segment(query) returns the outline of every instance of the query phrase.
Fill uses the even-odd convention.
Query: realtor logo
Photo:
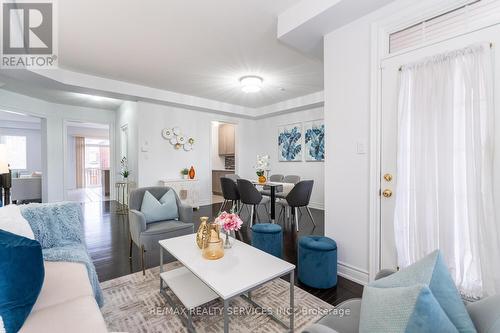
[[[55,53],[56,47],[54,5],[53,1],[33,2],[37,0],[31,0],[31,2],[15,1],[11,0],[2,2],[2,56],[1,67],[6,68],[53,68],[57,67],[57,57]]]

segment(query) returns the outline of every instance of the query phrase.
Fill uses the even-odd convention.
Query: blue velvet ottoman
[[[266,223],[260,224],[255,224],[251,227],[252,231],[252,246],[277,257],[282,259],[282,243],[283,245],[282,229],[280,225],[276,224]]]
[[[337,284],[337,245],[335,241],[327,237],[317,236],[304,236],[299,239],[298,254],[298,279],[303,283],[311,287],[321,289],[325,289],[333,287]]]

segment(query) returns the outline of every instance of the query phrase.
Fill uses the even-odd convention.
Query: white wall
[[[148,103],[139,102],[137,111],[139,147],[138,174],[138,186],[156,186],[161,178],[180,179],[180,169],[193,165],[200,180],[200,200],[202,204],[209,204],[211,200],[211,170],[219,167],[224,168],[223,160],[219,161],[219,156],[212,156],[217,153],[213,138],[217,139],[217,127],[213,126],[213,121],[227,122],[236,124],[236,171],[240,176],[252,179],[256,177],[254,167],[257,154],[269,154],[271,158],[271,173],[298,174],[304,179],[315,179],[315,186],[311,200],[312,207],[323,208],[324,198],[324,162],[278,162],[277,131],[279,125],[303,121],[323,119],[323,108],[319,108],[303,111],[257,120],[244,119],[203,112]],[[180,127],[184,134],[192,137],[196,140],[193,151],[175,150],[170,143],[162,138],[161,129],[175,126]]]
[[[325,128],[326,134],[325,153],[327,157],[325,165],[325,184],[330,190],[325,192],[325,234],[337,241],[338,249],[339,272],[363,279],[365,283],[368,279],[369,261],[369,154],[359,155],[356,151],[357,142],[369,142],[370,72],[370,23],[364,21],[353,23],[326,36],[324,45],[325,77]]]
[[[111,176],[118,180],[122,178],[119,176],[120,168],[120,162],[123,156],[121,156],[122,138],[121,132],[125,125],[128,129],[127,145],[128,155],[128,160],[130,172],[129,180],[137,183],[139,170],[138,167],[138,159],[139,149],[138,144],[139,140],[138,133],[139,126],[138,121],[138,102],[126,101],[122,103],[122,104],[116,114],[116,144],[117,149],[116,156],[116,174]]]
[[[81,137],[99,139],[109,139],[109,129],[103,128],[80,127],[76,126],[78,125],[71,125],[67,126],[67,133],[69,136],[76,137],[76,136]]]
[[[200,181],[200,204],[211,204],[211,169],[210,165],[211,137],[212,132],[211,125],[212,121],[219,121],[237,124],[236,133],[236,172],[243,177],[254,177],[253,168],[256,154],[255,143],[260,134],[255,133],[255,120],[244,119],[204,112],[142,102],[138,102],[138,135],[139,149],[138,168],[139,172],[138,187],[157,185],[160,179],[165,178],[175,179],[180,178],[180,169],[193,165],[196,171],[196,176]],[[161,133],[162,129],[176,126],[180,127],[184,134],[193,137],[196,141],[192,151],[175,150],[170,143],[162,138]],[[143,147],[148,152],[143,152]]]
[[[41,163],[44,173],[44,201],[50,202],[64,200],[64,187],[72,188],[75,179],[69,174],[64,172],[64,162],[70,168],[74,168],[71,148],[74,144],[69,134],[64,140],[64,125],[66,121],[109,124],[116,142],[112,147],[115,151],[115,179],[120,179],[119,173],[121,126],[128,126],[128,155],[131,174],[130,180],[135,181],[137,186],[145,186],[156,185],[161,178],[180,178],[180,169],[193,165],[200,180],[200,199],[202,204],[210,204],[211,198],[212,121],[216,121],[236,124],[236,172],[241,176],[247,178],[255,178],[254,167],[257,153],[268,152],[277,159],[277,145],[276,140],[277,126],[290,119],[294,122],[322,118],[322,110],[318,109],[255,120],[142,102],[125,101],[117,111],[102,110],[57,104],[5,91],[0,91],[0,108],[7,110],[24,113],[42,118],[42,143],[41,154],[47,156],[47,160]],[[273,163],[273,172],[292,173],[317,180],[312,201],[315,206],[322,207],[322,163]],[[161,130],[166,127],[179,126],[186,134],[194,137],[196,141],[193,151],[174,150],[170,144],[161,137]],[[64,161],[64,151],[66,147],[68,160]],[[145,148],[146,152],[142,152],[140,148]]]
[[[42,165],[44,174],[42,184],[42,194],[44,202],[64,201],[64,141],[64,121],[78,121],[108,124],[114,132],[115,112],[108,110],[80,107],[52,103],[3,90],[0,90],[0,109],[22,113],[42,118]],[[112,151],[115,149],[112,145]]]
[[[323,119],[324,115],[323,107],[313,109],[286,114],[257,120],[257,126],[259,135],[255,138],[258,143],[256,147],[257,154],[266,155],[270,155],[271,170],[270,174],[299,175],[303,180],[308,179],[314,180],[314,186],[310,204],[311,207],[324,209],[324,162],[278,162],[278,144],[277,140],[278,132],[278,126],[283,125],[314,120]],[[256,161],[252,161],[252,167]]]
[[[12,121],[0,120],[0,136],[6,135],[19,136],[25,136],[26,138],[27,167],[24,171],[31,173],[35,171],[42,171],[41,144],[41,136],[40,123],[17,121]]]
[[[358,154],[357,149],[358,143],[364,144],[368,151],[370,134],[370,94],[372,30],[372,24],[383,19],[400,17],[402,10],[412,5],[412,1],[399,0],[356,21],[326,35],[324,39],[325,87],[324,93],[325,101],[326,159],[325,168],[325,183],[327,190],[325,194],[325,234],[338,242],[339,273],[353,280],[364,283],[369,281],[369,181],[369,154]]]

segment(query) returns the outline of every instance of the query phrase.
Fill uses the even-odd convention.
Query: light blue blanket
[[[57,261],[76,262],[85,264],[94,293],[95,298],[100,308],[103,304],[103,297],[96,272],[87,250],[85,243],[83,227],[83,217],[81,205],[77,203],[56,203],[52,204],[32,204],[21,206],[21,214],[29,223],[33,231],[36,240],[41,243],[44,260],[51,261]]]

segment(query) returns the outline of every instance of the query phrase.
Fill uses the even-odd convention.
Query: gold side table
[[[119,181],[115,183],[116,193],[116,199],[118,203],[116,211],[117,214],[122,215],[127,215],[128,213],[129,188],[129,186],[130,182],[126,181]]]

